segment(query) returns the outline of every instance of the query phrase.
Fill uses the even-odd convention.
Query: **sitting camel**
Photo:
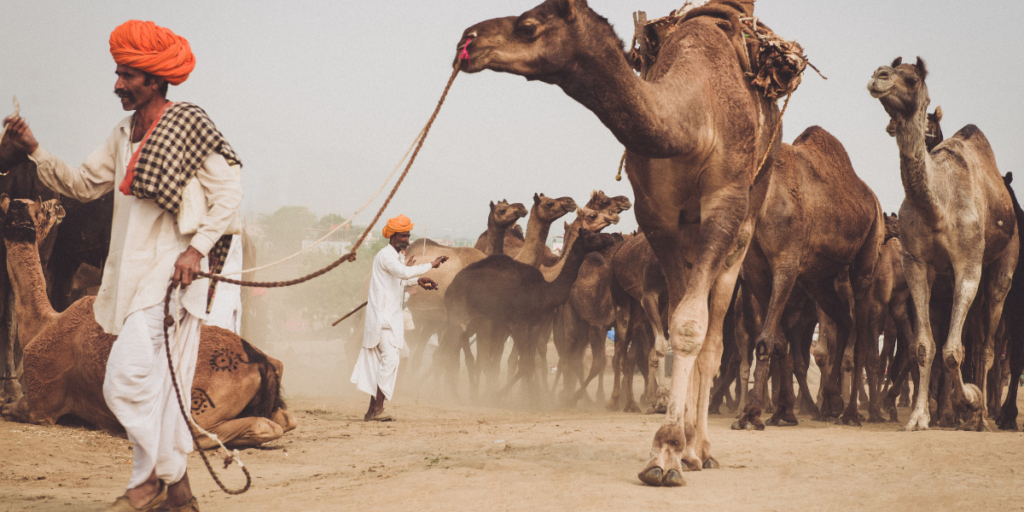
[[[992,149],[984,134],[975,125],[968,125],[930,151],[926,148],[927,108],[930,100],[926,83],[927,70],[924,61],[918,58],[915,64],[905,64],[898,57],[891,65],[877,68],[868,84],[869,93],[880,102],[895,124],[902,180],[906,195],[900,213],[904,271],[914,300],[916,325],[914,344],[920,372],[918,399],[906,428],[911,431],[928,429],[930,420],[928,388],[936,346],[932,333],[930,303],[937,278],[953,281],[953,296],[948,334],[942,353],[953,408],[970,416],[961,427],[972,430],[987,430],[986,376],[993,362],[994,340],[1019,253],[1019,240],[1012,202],[998,170]],[[977,384],[965,384],[961,370],[965,350],[961,340],[966,317],[979,289],[984,341],[983,359],[975,373]]]
[[[104,333],[94,319],[93,308],[95,297],[87,297],[76,302],[63,312],[54,312],[45,294],[45,284],[36,239],[42,239],[65,214],[56,199],[40,203],[3,197],[0,206],[5,213],[4,230],[8,269],[17,302],[19,337],[27,341],[24,351],[26,393],[16,403],[4,405],[0,412],[5,418],[28,423],[53,424],[64,415],[73,415],[108,431],[121,431],[120,425],[104,401],[102,390],[107,358],[117,337]],[[266,355],[233,333],[216,327],[203,326],[190,403],[191,411],[198,424],[219,437],[228,447],[252,447],[277,439],[298,425],[279,394],[283,363]],[[200,448],[212,448],[217,444],[205,437],[199,439]]]

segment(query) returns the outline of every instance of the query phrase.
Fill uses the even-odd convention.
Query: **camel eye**
[[[518,25],[515,30],[516,34],[528,39],[532,39],[537,35],[538,29],[538,24],[532,21],[528,21]]]
[[[917,86],[918,81],[916,77],[912,76],[909,76],[904,79],[907,85],[907,86],[912,88]]]

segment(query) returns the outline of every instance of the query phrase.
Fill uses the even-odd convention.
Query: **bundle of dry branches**
[[[791,94],[801,83],[803,73],[808,65],[817,70],[808,60],[800,44],[780,37],[755,17],[744,17],[740,2],[721,0],[709,2],[702,6],[695,6],[688,2],[681,8],[664,17],[648,21],[644,12],[634,14],[636,28],[631,49],[631,65],[646,79],[647,72],[656,61],[661,45],[677,27],[686,21],[698,16],[710,16],[716,18],[716,23],[734,40],[741,67],[753,86],[765,97],[775,99]]]

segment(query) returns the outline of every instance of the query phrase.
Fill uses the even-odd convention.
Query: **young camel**
[[[16,402],[3,406],[0,412],[6,418],[21,422],[52,425],[63,415],[73,415],[108,431],[122,430],[103,398],[102,388],[107,358],[117,337],[104,333],[93,317],[94,296],[81,299],[63,312],[55,312],[47,299],[37,244],[64,215],[57,199],[39,203],[2,197],[0,205],[5,214],[3,234],[6,248],[8,272],[14,285],[19,318],[18,335],[26,342],[24,359],[26,394]],[[252,447],[274,440],[298,425],[280,396],[281,362],[269,357],[231,332],[215,327],[203,327],[191,396],[184,396],[198,424],[219,437],[228,447]],[[199,443],[201,448],[213,448],[215,443],[204,436]]]
[[[564,303],[567,299],[580,267],[587,253],[604,249],[614,243],[611,235],[582,231],[576,244],[569,251],[559,276],[552,282],[546,281],[540,270],[503,255],[494,255],[467,267],[455,277],[444,299],[448,316],[445,337],[440,346],[447,364],[446,372],[450,384],[454,384],[458,369],[457,348],[463,344],[468,336],[466,327],[477,318],[485,318],[496,326],[508,326],[519,354],[535,354],[536,342],[543,327],[550,324],[550,318],[554,308]],[[529,388],[534,386],[534,357],[522,357],[515,375],[501,392],[505,393],[521,378],[525,378]],[[482,358],[481,366],[485,366],[489,375],[495,375],[494,358]],[[504,338],[497,341],[503,344]]]
[[[987,431],[986,375],[993,362],[994,338],[1018,258],[1019,242],[1013,207],[987,139],[975,125],[968,125],[930,152],[926,149],[927,108],[930,100],[926,83],[927,69],[920,56],[914,64],[903,64],[901,58],[876,70],[868,84],[869,93],[878,100],[895,123],[902,181],[906,196],[899,213],[904,250],[903,266],[914,301],[916,322],[915,345],[920,373],[918,398],[906,430],[924,430],[929,427],[928,388],[936,345],[932,335],[929,306],[936,277],[953,280],[953,303],[947,339],[942,353],[947,379],[952,385],[950,398],[954,409],[970,415],[961,428]],[[980,387],[964,383],[960,367],[965,355],[961,338],[965,319],[979,289],[981,293],[984,343],[983,358],[978,371]]]
[[[551,225],[554,221],[578,209],[575,202],[571,197],[551,198],[547,197],[543,194],[534,194],[533,203],[528,220],[523,248],[513,257],[517,261],[538,268],[543,264],[550,266],[557,262],[558,257],[552,253],[550,257],[546,257],[550,250],[546,245]]]
[[[672,387],[666,419],[654,436],[650,457],[638,476],[649,485],[683,486],[682,464],[693,470],[719,467],[712,455],[706,424],[711,383],[719,368],[722,349],[722,326],[746,247],[752,235],[754,214],[760,207],[748,193],[762,158],[770,169],[778,145],[769,143],[780,116],[776,101],[761,97],[746,77],[733,40],[741,38],[725,20],[753,15],[753,1],[715,1],[693,10],[662,43],[658,60],[650,70],[649,82],[636,77],[624,54],[623,45],[606,19],[593,12],[585,0],[548,0],[521,15],[484,21],[465,30],[456,48],[470,57],[460,61],[463,71],[478,72],[487,69],[515,74],[557,85],[595,114],[626,148],[626,171],[634,191],[636,218],[663,267],[668,287],[669,332],[674,355]]]
[[[439,337],[445,321],[444,295],[451,282],[460,270],[490,254],[503,254],[506,231],[528,212],[522,203],[509,204],[506,200],[497,203],[491,202],[487,222],[488,229],[485,235],[490,252],[486,253],[471,247],[447,247],[425,238],[418,239],[411,243],[406,251],[406,263],[411,264],[416,261],[432,261],[440,256],[446,256],[450,259],[443,265],[426,273],[424,277],[433,279],[438,285],[436,292],[420,293],[419,287],[409,288],[410,296],[406,304],[412,315],[415,328],[406,332],[406,338],[412,351],[411,358],[411,370],[415,373],[418,368],[428,341],[436,333]],[[478,326],[483,330],[489,330],[488,326]]]

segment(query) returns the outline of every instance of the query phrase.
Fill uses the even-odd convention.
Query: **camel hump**
[[[815,125],[809,127],[794,141],[793,146],[808,156],[812,154],[819,163],[826,164],[815,167],[818,172],[837,171],[848,172],[855,175],[850,157],[841,142],[829,132],[820,126]]]
[[[976,138],[984,140],[986,144],[988,143],[987,139],[981,130],[975,124],[968,124],[959,130],[953,137],[959,138],[965,141],[970,141]]]

